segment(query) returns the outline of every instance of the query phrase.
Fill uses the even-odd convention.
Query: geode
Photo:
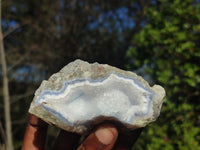
[[[165,94],[165,89],[158,85],[151,86],[141,77],[132,72],[123,70],[104,64],[93,63],[93,65],[81,60],[77,60],[70,63],[58,72],[51,76],[48,81],[44,80],[36,91],[35,96],[29,110],[30,113],[35,115],[47,122],[67,131],[83,134],[90,130],[95,125],[107,120],[110,121],[118,122],[128,129],[134,129],[143,127],[156,120],[159,115]]]

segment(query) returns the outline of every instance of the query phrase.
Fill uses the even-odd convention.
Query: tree
[[[153,149],[180,150],[194,149],[195,150],[200,149],[200,122],[197,120],[200,120],[200,105],[198,101],[200,98],[200,41],[200,7],[197,0],[187,0],[183,1],[177,0],[173,1],[169,0],[156,0],[148,10],[148,21],[146,21],[143,29],[133,36],[132,45],[129,49],[127,54],[130,63],[128,66],[133,69],[141,68],[141,72],[151,75],[153,82],[161,84],[165,88],[167,95],[159,120],[155,123],[147,127],[145,131],[138,142],[136,149],[145,149],[149,150]]]
[[[4,105],[4,109],[6,132],[6,149],[9,150],[13,150],[12,133],[11,123],[10,106],[10,102],[9,87],[7,73],[6,57],[5,55],[3,39],[3,35],[1,25],[1,19],[0,21],[0,46],[1,62],[2,66],[3,82],[3,91]],[[0,20],[1,18],[1,0],[0,1]]]
[[[121,68],[125,68],[125,56],[131,36],[141,28],[141,23],[144,18],[144,11],[150,2],[143,0],[129,0],[125,1],[115,0],[105,1],[95,0],[91,1],[83,0],[62,0],[58,1],[48,0],[37,1],[17,0],[3,0],[2,5],[2,29],[4,33],[4,41],[8,72],[10,92],[12,124],[16,128],[13,128],[14,146],[15,149],[20,149],[22,142],[27,116],[29,105],[33,97],[33,94],[43,79],[47,79],[51,74],[58,71],[64,66],[71,61],[78,58],[92,62],[107,63]],[[0,109],[0,119],[5,122],[4,118],[1,114],[3,114],[2,109]],[[0,108],[3,102],[0,99]]]

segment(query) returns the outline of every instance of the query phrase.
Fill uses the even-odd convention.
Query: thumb
[[[112,125],[110,124],[104,124],[99,127],[92,133],[88,136],[84,142],[78,147],[78,150],[111,150],[113,147],[117,139],[118,133],[117,129]]]

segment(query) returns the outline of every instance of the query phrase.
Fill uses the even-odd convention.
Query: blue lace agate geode
[[[106,120],[114,120],[119,122],[129,129],[134,129],[146,126],[149,123],[156,120],[159,115],[165,94],[164,90],[161,86],[157,85],[150,87],[148,83],[141,77],[132,72],[120,70],[120,69],[107,65],[97,64],[99,63],[90,64],[84,61],[77,60],[65,66],[60,72],[52,75],[48,81],[43,81],[41,85],[35,93],[35,97],[30,107],[29,112],[39,117],[49,123],[68,131],[80,133],[85,133],[94,125]]]

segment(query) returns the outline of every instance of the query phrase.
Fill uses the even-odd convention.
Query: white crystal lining
[[[112,74],[107,77],[101,80],[95,81],[86,80],[86,79],[72,81],[70,82],[66,82],[63,87],[60,91],[43,91],[40,95],[36,101],[38,105],[42,104],[44,109],[51,112],[65,122],[72,124],[76,124],[78,122],[87,121],[99,116],[107,116],[114,117],[118,119],[123,122],[133,124],[137,118],[147,118],[152,115],[152,102],[154,94],[153,92],[147,89],[136,80],[132,78],[127,78],[114,74]]]

